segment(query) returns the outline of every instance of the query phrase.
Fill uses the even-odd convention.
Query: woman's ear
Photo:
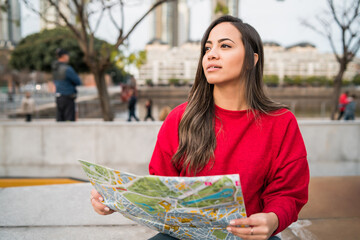
[[[256,53],[254,53],[254,65],[255,67],[258,61],[258,54]]]

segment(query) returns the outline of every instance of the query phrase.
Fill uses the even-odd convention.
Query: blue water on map
[[[141,205],[147,209],[148,211],[153,212],[155,209],[148,205],[144,203],[135,202],[136,204]]]
[[[234,191],[233,189],[225,189],[217,193],[207,196],[203,198],[189,201],[180,203],[183,205],[187,205],[197,203],[201,201],[212,199],[227,198],[232,196]]]

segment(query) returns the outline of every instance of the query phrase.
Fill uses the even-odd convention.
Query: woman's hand
[[[227,227],[227,230],[234,235],[238,236],[245,240],[265,240],[269,238],[274,232],[278,227],[278,218],[275,213],[271,212],[272,213],[260,213],[254,214],[247,218],[231,220],[230,223],[231,225]],[[250,227],[235,227],[240,225],[247,225]]]
[[[91,192],[91,196],[90,200],[93,207],[96,212],[101,215],[108,215],[113,213],[114,211],[109,208],[100,202],[104,200],[103,199],[102,197],[94,188]]]

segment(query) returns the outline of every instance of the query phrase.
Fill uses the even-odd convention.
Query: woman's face
[[[202,60],[202,64],[207,81],[211,84],[220,85],[229,84],[231,85],[240,83],[240,76],[244,60],[245,53],[245,49],[241,38],[241,34],[238,29],[228,22],[224,22],[217,25],[212,29],[205,45],[205,54]]]

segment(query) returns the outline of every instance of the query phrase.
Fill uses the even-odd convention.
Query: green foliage
[[[146,59],[147,57],[145,49],[144,51],[140,51],[138,52],[132,53],[127,57],[126,61],[128,65],[134,64],[139,70],[141,66],[146,63]]]
[[[114,63],[106,72],[108,74],[109,74],[112,80],[112,81],[115,85],[119,85],[121,83],[125,83],[130,79],[130,75],[122,68],[117,67]]]
[[[284,84],[287,86],[293,86],[294,85],[294,81],[292,77],[286,76],[284,78]]]
[[[41,32],[30,35],[20,41],[20,42],[12,53],[10,63],[13,68],[20,70],[26,69],[31,70],[36,70],[48,72],[51,72],[51,65],[56,59],[55,52],[57,48],[64,48],[69,52],[70,58],[70,65],[78,72],[88,72],[89,70],[83,59],[84,55],[80,49],[79,45],[72,32],[65,28],[57,28],[49,30],[44,30]],[[96,39],[94,44],[95,50],[100,54],[103,52],[111,50],[111,45],[102,40]],[[114,51],[115,53],[112,52],[112,56],[117,54],[118,51]]]
[[[7,12],[7,6],[4,4],[0,4],[0,11],[5,12]]]
[[[224,15],[230,14],[229,13],[229,8],[225,5],[221,4],[223,3],[218,2],[215,9],[215,14],[220,13]]]
[[[349,79],[343,79],[342,84],[343,87],[349,86],[354,82],[347,80]]]
[[[324,76],[313,76],[306,78],[306,81],[308,85],[316,87],[319,86],[326,86],[330,80],[328,79]]]
[[[73,34],[68,30],[64,28],[57,28],[50,30],[45,30],[39,33],[32,34],[21,40],[12,53],[10,63],[13,68],[20,70],[24,69],[50,72],[52,63],[56,59],[55,52],[57,48],[63,48],[69,51],[70,59],[70,63],[77,72],[85,72],[89,70],[82,59],[83,55]]]
[[[333,79],[328,79],[327,77],[323,76],[312,76],[308,77],[296,76],[288,77],[290,76],[285,76],[284,78],[284,82],[285,86],[310,86],[314,87],[327,86],[332,86],[333,84]]]
[[[265,75],[263,78],[264,83],[268,86],[273,87],[275,87],[279,85],[279,77],[276,75]]]
[[[358,74],[354,76],[352,80],[352,83],[356,86],[360,86],[360,74]]]
[[[146,85],[149,86],[153,86],[153,84],[152,79],[146,79],[145,82]]]
[[[168,81],[169,84],[172,85],[179,86],[180,84],[180,79],[174,78],[170,78]]]

